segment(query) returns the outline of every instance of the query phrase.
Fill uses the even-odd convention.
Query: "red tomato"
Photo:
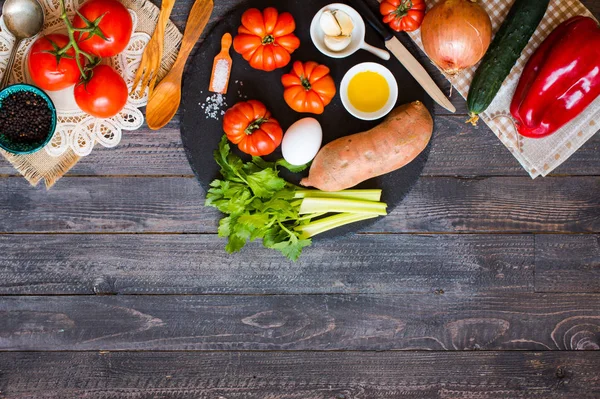
[[[311,61],[304,63],[299,61],[295,61],[291,72],[282,76],[282,83],[284,87],[284,98],[287,104],[295,111],[301,113],[307,113],[322,114],[325,108],[331,101],[336,93],[336,87],[333,79],[329,74],[330,71],[328,67]]]
[[[48,52],[64,47],[68,44],[69,40],[66,35],[58,34],[50,34],[39,38],[35,41],[30,50],[28,58],[28,66],[29,74],[34,83],[43,90],[52,91],[61,90],[73,85],[80,79],[80,73],[74,55],[74,50],[71,48],[66,52],[67,58],[63,57],[58,57]],[[81,65],[85,64],[84,56],[80,56]]]
[[[73,26],[76,28],[86,28],[86,22],[81,18],[79,14],[92,23],[101,18],[98,27],[104,37],[98,34],[94,34],[84,33],[80,34],[76,32],[75,36],[78,41],[80,49],[88,53],[94,54],[100,57],[110,57],[118,54],[126,48],[129,42],[132,32],[132,21],[131,16],[125,6],[116,0],[89,0],[81,6],[73,20]]]
[[[75,87],[74,94],[76,102],[83,111],[93,116],[100,118],[108,118],[113,116],[123,109],[128,99],[128,88],[123,78],[112,68],[106,65],[99,65],[91,71],[91,77],[87,82],[83,82]]]
[[[226,111],[223,120],[223,128],[228,138],[232,143],[237,144],[239,149],[243,152],[255,156],[262,156],[270,154],[280,145],[283,136],[283,132],[279,123],[271,117],[271,113],[267,109],[264,104],[256,100],[250,100],[246,102],[239,102]]]
[[[242,14],[242,24],[238,29],[238,34],[233,41],[234,50],[243,56],[245,60],[249,61],[251,67],[261,70],[270,71],[286,66],[291,61],[291,54],[300,46],[300,40],[293,33],[296,27],[295,21],[291,14],[286,12],[279,14],[275,8],[269,7],[261,11],[255,8],[249,9]]]
[[[380,13],[384,16],[383,21],[389,25],[394,30],[398,32],[403,31],[409,32],[414,31],[420,27],[426,12],[426,5],[424,0],[383,0],[380,4]]]

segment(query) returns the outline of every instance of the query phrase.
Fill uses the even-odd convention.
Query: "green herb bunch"
[[[312,245],[311,237],[340,226],[386,214],[386,204],[379,202],[382,190],[349,190],[333,193],[304,189],[289,183],[279,176],[278,167],[283,167],[295,173],[303,171],[308,165],[292,166],[283,159],[275,162],[268,162],[259,157],[253,157],[251,161],[245,162],[232,152],[227,139],[224,135],[214,155],[215,160],[221,168],[222,178],[212,181],[206,197],[205,205],[217,208],[226,216],[219,221],[218,236],[229,238],[226,247],[227,252],[232,253],[241,250],[248,241],[261,239],[265,247],[277,250],[291,260],[296,261],[301,254],[303,248]]]
[[[293,172],[300,172],[307,166],[293,167],[282,160],[275,162],[267,162],[259,157],[253,157],[252,161],[244,163],[240,158],[231,152],[227,138],[224,135],[215,154],[215,159],[221,168],[222,179],[218,179],[211,182],[205,205],[217,208],[227,216],[220,220],[218,232],[219,236],[229,238],[225,249],[230,253],[238,251],[245,246],[246,242],[261,238],[265,247],[277,250],[290,259],[297,260],[303,248],[312,244],[310,238],[300,238],[300,233],[294,229],[302,224],[308,224],[311,220],[298,218],[299,208],[302,200],[294,200],[295,186],[287,182],[279,176],[278,166],[283,166]]]

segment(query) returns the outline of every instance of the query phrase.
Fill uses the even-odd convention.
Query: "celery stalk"
[[[301,217],[297,218],[298,221],[301,221],[315,219],[323,216],[328,213],[326,212],[319,212],[321,213],[317,213],[307,214]]]
[[[380,189],[347,190],[332,192],[327,192],[311,189],[297,189],[295,192],[295,198],[306,198],[310,197],[327,198],[339,198],[370,201],[380,201],[382,190]]]
[[[379,216],[376,214],[341,213],[301,226],[298,227],[294,230],[300,232],[300,238],[303,239],[309,238],[322,233],[347,224],[348,224],[377,217]]]
[[[356,213],[380,215],[387,215],[386,209],[387,207],[386,203],[368,201],[352,200],[336,198],[329,198],[307,197],[302,200],[299,211],[299,215],[325,212],[330,213]]]

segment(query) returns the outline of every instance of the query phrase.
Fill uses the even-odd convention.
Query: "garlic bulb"
[[[324,33],[329,36],[337,36],[341,35],[341,29],[335,17],[333,12],[329,11],[324,11],[321,16],[320,21],[320,25]]]
[[[350,36],[334,36],[324,35],[324,41],[325,45],[332,51],[341,51],[348,47],[352,40]]]
[[[354,28],[354,24],[352,18],[346,13],[340,10],[336,10],[334,14],[336,20],[341,30],[341,35],[346,36],[350,36]]]
[[[351,44],[351,35],[354,28],[354,24],[352,18],[346,13],[340,10],[335,10],[331,11],[327,10],[322,13],[320,20],[320,26],[325,34],[324,39],[324,43],[331,51],[342,51]]]

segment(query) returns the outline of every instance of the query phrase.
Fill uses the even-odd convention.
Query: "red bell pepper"
[[[577,16],[562,23],[551,33],[529,60],[522,74],[511,104],[511,113],[516,120],[517,129],[522,136],[533,138],[541,138],[550,135],[575,118],[600,95],[600,26],[591,17]]]

